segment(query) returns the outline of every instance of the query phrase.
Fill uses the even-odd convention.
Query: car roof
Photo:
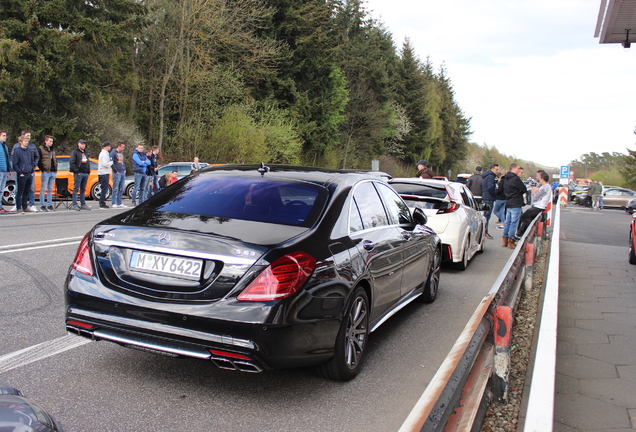
[[[255,164],[250,165],[244,164],[237,164],[235,165],[207,166],[201,170],[199,175],[203,175],[214,172],[223,172],[239,174],[247,176],[256,176],[260,175],[265,178],[272,176],[280,179],[297,180],[298,179],[324,185],[329,184],[342,185],[340,186],[353,185],[359,181],[367,179],[372,180],[381,180],[381,177],[364,171],[340,170],[316,167],[287,165],[278,165],[276,164],[265,166],[262,175],[259,171],[263,166]]]
[[[456,187],[459,183],[453,181],[436,179],[429,179],[413,178],[410,177],[406,178],[394,178],[389,181],[389,183],[402,183],[421,184],[433,187],[440,187],[441,185],[446,186]]]

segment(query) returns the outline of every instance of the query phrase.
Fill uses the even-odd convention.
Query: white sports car
[[[420,207],[428,217],[427,225],[436,231],[442,242],[444,260],[453,263],[458,269],[463,270],[467,267],[469,260],[477,253],[483,252],[485,244],[485,232],[486,220],[482,212],[486,209],[486,205],[477,202],[468,188],[457,182],[411,178],[394,178],[389,183],[405,201],[412,208]]]

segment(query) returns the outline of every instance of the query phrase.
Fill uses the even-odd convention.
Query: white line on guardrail
[[[524,432],[549,432],[553,430],[555,379],[556,367],[557,332],[559,287],[559,258],[560,218],[560,206],[557,206],[553,227],[548,274],[544,296],[544,300],[537,344],[536,354],[532,377],[524,427]]]

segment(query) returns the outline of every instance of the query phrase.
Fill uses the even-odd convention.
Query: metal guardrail
[[[510,365],[510,348],[512,326],[521,286],[531,290],[535,256],[541,252],[548,231],[541,213],[536,217],[523,236],[489,292],[481,301],[446,358],[398,432],[469,431],[481,425],[486,409],[492,398],[503,402],[507,400]]]

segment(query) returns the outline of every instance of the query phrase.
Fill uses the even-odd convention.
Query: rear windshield
[[[171,186],[156,196],[152,203],[158,211],[208,216],[213,217],[309,227],[316,221],[325,205],[328,194],[325,189],[309,183],[280,181],[260,178],[245,178],[234,176],[217,176],[202,175],[190,177]]]
[[[443,199],[447,199],[447,194],[445,189],[443,186],[439,187],[432,187],[427,185],[423,185],[407,183],[391,183],[391,186],[401,195],[411,195],[425,197],[430,197]]]

